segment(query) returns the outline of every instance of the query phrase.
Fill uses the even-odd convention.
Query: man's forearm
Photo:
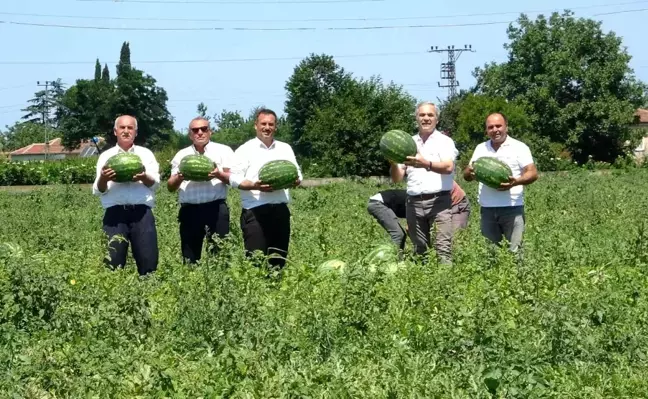
[[[454,162],[450,161],[446,161],[434,162],[426,160],[426,168],[434,172],[441,174],[450,174],[453,172]]]
[[[532,183],[537,180],[537,172],[532,170],[524,172],[520,177],[519,176],[516,180],[516,185],[527,185]]]
[[[176,174],[177,175],[172,175],[167,182],[167,187],[170,192],[174,192],[178,189],[182,182],[178,175]]]

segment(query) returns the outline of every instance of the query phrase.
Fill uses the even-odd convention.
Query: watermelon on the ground
[[[291,162],[287,160],[272,160],[263,165],[258,174],[259,180],[264,184],[268,184],[275,190],[285,189],[291,187],[299,177],[297,167]]]
[[[346,262],[337,259],[334,259],[326,261],[319,265],[319,270],[327,272],[332,271],[343,272],[346,266]]]
[[[373,248],[363,259],[363,263],[367,264],[370,272],[375,272],[377,268],[382,265],[398,261],[398,250],[396,246],[392,244],[382,244]]]
[[[133,153],[119,153],[107,159],[106,167],[111,169],[116,173],[115,181],[119,183],[132,182],[134,176],[145,171],[145,168],[139,156]]]
[[[494,157],[485,156],[477,159],[473,164],[474,171],[476,180],[489,187],[495,189],[499,188],[501,183],[507,182],[510,176],[512,176],[512,172],[509,166],[502,161]]]
[[[410,135],[403,131],[395,129],[387,132],[382,136],[379,144],[380,150],[385,158],[396,163],[402,163],[406,160],[408,156],[415,156],[417,152],[417,146],[411,135]]]
[[[215,167],[215,163],[207,156],[200,154],[194,154],[183,157],[179,165],[179,170],[185,180],[196,181],[208,181],[212,179],[208,176]]]

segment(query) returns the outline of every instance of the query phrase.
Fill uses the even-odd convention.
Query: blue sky
[[[224,109],[241,111],[246,115],[254,106],[265,105],[283,114],[285,95],[284,85],[299,61],[311,53],[325,53],[335,56],[338,63],[357,77],[381,76],[384,80],[399,83],[421,101],[447,97],[447,89],[439,88],[440,64],[446,61],[446,53],[428,53],[430,46],[462,48],[469,43],[476,52],[461,54],[457,64],[457,75],[462,89],[474,84],[471,71],[489,61],[505,61],[506,24],[496,22],[514,21],[522,11],[531,16],[570,8],[579,16],[601,20],[605,31],[611,30],[620,35],[633,58],[631,64],[640,80],[648,81],[648,55],[645,51],[646,23],[648,16],[648,1],[600,0],[596,3],[580,0],[522,2],[509,0],[487,3],[476,1],[437,2],[414,0],[327,0],[274,0],[254,4],[255,0],[230,1],[222,0],[174,0],[137,0],[1,0],[0,6],[0,71],[0,129],[12,124],[23,114],[20,110],[38,89],[35,82],[60,78],[69,86],[78,78],[93,78],[95,58],[108,65],[113,77],[122,42],[130,41],[132,64],[154,77],[169,94],[168,107],[175,119],[175,127],[182,130],[195,115],[197,103],[204,101],[211,115]],[[199,29],[215,27],[224,28],[220,30],[151,31],[121,30],[117,28],[166,28]],[[114,28],[103,30],[20,25],[8,22]],[[343,30],[338,28],[377,27],[383,29]],[[296,30],[248,30],[259,28],[292,28]],[[625,10],[637,11],[608,15],[594,15]],[[411,25],[437,25],[433,27],[415,28]],[[206,59],[213,62],[187,62]]]

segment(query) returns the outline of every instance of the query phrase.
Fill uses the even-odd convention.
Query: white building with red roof
[[[51,160],[59,160],[68,158],[87,157],[99,154],[95,144],[90,140],[83,141],[78,148],[71,150],[66,149],[62,144],[60,138],[56,138],[46,143],[34,143],[11,152],[9,155],[10,161],[15,162]],[[104,140],[100,138],[100,143]]]

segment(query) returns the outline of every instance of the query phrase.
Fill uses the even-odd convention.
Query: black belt
[[[217,204],[223,202],[225,202],[225,199],[218,199],[216,200],[203,203],[180,203],[180,207],[184,207],[191,206],[195,207],[212,204]]]
[[[115,208],[127,210],[133,210],[138,209],[144,207],[148,207],[148,205],[142,204],[125,204],[121,205],[114,205],[108,208],[108,209]]]
[[[439,197],[446,195],[450,195],[450,191],[439,191],[441,192],[432,193],[428,193],[413,195],[408,195],[411,199],[420,200],[427,200]]]

